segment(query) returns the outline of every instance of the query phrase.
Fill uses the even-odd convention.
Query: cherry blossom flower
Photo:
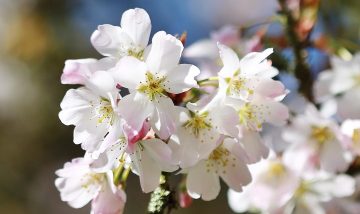
[[[359,53],[353,56],[352,60],[348,61],[344,61],[336,58],[333,58],[331,62],[333,67],[331,70],[320,73],[318,80],[315,85],[315,91],[316,97],[318,102],[322,103],[331,100],[335,99],[337,104],[337,112],[342,119],[360,119],[360,106],[359,102],[354,102],[352,101],[360,99],[360,55]],[[334,97],[337,95],[342,95],[340,96]]]
[[[246,101],[251,100],[254,95],[258,95],[271,98],[277,98],[281,100],[287,93],[283,85],[278,81],[270,79],[278,74],[278,70],[272,66],[266,59],[273,51],[272,49],[267,49],[261,53],[255,52],[250,53],[240,60],[235,52],[229,48],[221,44],[217,44],[220,50],[220,56],[224,65],[219,72],[219,90],[226,90],[228,96]]]
[[[117,26],[113,26],[108,24],[98,26],[98,29],[93,33],[91,37],[91,41],[96,50],[100,53],[105,56],[110,56],[118,59],[124,56],[133,56],[140,59],[144,56],[144,51],[147,46],[150,35],[151,29],[151,23],[150,18],[146,11],[139,8],[134,8],[136,9],[131,9],[124,12],[121,19],[121,27]]]
[[[302,179],[294,194],[292,199],[282,209],[284,213],[294,213],[298,214],[305,213],[325,213],[325,208],[322,203],[327,202],[334,198],[340,198],[352,195],[354,191],[355,187],[355,182],[353,178],[345,174],[335,175],[327,174],[329,173],[318,172],[318,173],[304,177]]]
[[[285,97],[288,92],[282,83],[271,79],[279,72],[267,62],[265,60],[268,55],[272,53],[272,49],[268,49],[261,53],[251,53],[247,55],[240,61],[236,53],[226,46],[219,44],[220,54],[224,66],[219,73],[219,92],[225,96],[223,100],[237,111],[240,120],[239,134],[239,141],[243,146],[247,152],[247,159],[248,163],[254,163],[267,156],[268,150],[259,134],[264,123],[268,123],[279,126],[284,125],[289,116],[287,107],[283,104],[279,102]]]
[[[291,126],[284,131],[283,138],[288,142],[292,144],[284,153],[284,158],[289,160],[291,162],[296,162],[301,163],[306,162],[305,166],[313,169],[318,168],[331,172],[343,172],[348,168],[350,160],[349,153],[346,151],[342,135],[338,126],[332,119],[325,118],[318,112],[314,106],[308,105],[304,115],[299,115],[292,120]],[[297,166],[303,166],[305,165],[299,164]]]
[[[122,126],[118,126],[120,119],[117,113],[118,105],[118,101],[120,98],[119,91],[116,87],[113,79],[107,71],[96,71],[85,83],[85,87],[81,87],[77,89],[72,89],[68,90],[61,104],[62,109],[59,115],[60,120],[66,125],[75,125],[74,134],[74,144],[81,144],[83,149],[89,152],[96,152],[105,136],[111,127],[116,133],[118,129],[122,129]]]
[[[177,107],[177,117],[175,121],[176,125],[176,132],[171,137],[169,143],[173,151],[173,160],[182,168],[186,168],[192,166],[202,159],[208,156],[211,151],[217,146],[217,142],[221,139],[222,135],[237,137],[238,131],[236,127],[239,123],[238,115],[236,113],[234,109],[221,103],[221,96],[215,95],[210,101],[204,105],[200,102],[196,103],[187,103],[187,109],[182,107]]]
[[[264,213],[282,213],[286,214],[295,213],[325,213],[325,208],[322,203],[330,201],[332,199],[345,197],[353,194],[355,186],[355,181],[349,176],[343,174],[339,175],[330,174],[323,171],[318,171],[309,173],[309,171],[300,171],[295,167],[293,163],[285,162],[281,159],[272,157],[266,160],[263,160],[249,167],[254,181],[249,185],[245,187],[243,192],[239,193],[229,189],[228,195],[230,207],[236,212],[244,212],[252,210],[260,211]]]
[[[91,213],[96,214],[106,213],[113,214],[123,213],[123,211],[126,200],[125,192],[120,188],[115,187],[113,183],[113,176],[111,171],[101,173],[95,172],[90,167],[92,160],[81,158],[77,158],[65,164],[63,169],[56,170],[56,174],[60,177],[55,180],[55,184],[60,193],[62,200],[68,202],[69,205],[75,208],[80,208],[84,206],[92,200],[92,208]]]
[[[221,177],[230,188],[236,191],[242,191],[242,187],[248,184],[251,180],[251,176],[246,164],[239,155],[241,151],[240,145],[231,138],[227,138],[210,153],[205,159],[200,160],[197,164],[192,167],[185,169],[187,176],[186,185],[189,195],[194,198],[201,198],[207,201],[215,199],[220,191],[220,182],[219,177]]]
[[[129,165],[132,171],[139,176],[140,180],[141,187],[143,192],[148,193],[155,190],[159,186],[161,174],[162,171],[167,172],[171,172],[175,171],[178,167],[172,164],[171,158],[172,152],[168,145],[159,139],[154,138],[137,141],[134,147],[134,151],[131,153],[129,153],[128,160]]]
[[[183,48],[182,43],[174,37],[162,31],[155,34],[152,40],[151,49],[144,62],[132,57],[123,57],[112,71],[117,82],[130,90],[130,94],[124,97],[119,103],[124,106],[131,106],[131,108],[123,108],[119,109],[119,113],[126,121],[131,128],[139,131],[145,119],[149,117],[153,128],[162,139],[167,139],[175,130],[173,111],[174,107],[173,101],[166,94],[171,93],[178,94],[186,91],[194,87],[198,87],[194,77],[200,73],[199,69],[195,66],[187,64],[178,64],[180,59]]]

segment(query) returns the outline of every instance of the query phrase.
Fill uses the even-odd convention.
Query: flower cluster
[[[266,133],[268,141],[282,142],[284,148],[280,149],[274,148],[269,158],[249,166],[250,171],[253,177],[253,182],[244,188],[244,192],[239,193],[229,189],[228,195],[230,207],[236,212],[255,211],[265,213],[357,213],[360,205],[356,200],[357,190],[359,186],[359,180],[350,175],[352,164],[356,163],[359,154],[360,130],[360,122],[357,116],[359,110],[353,108],[357,103],[346,103],[344,97],[355,92],[357,85],[355,81],[358,71],[356,61],[359,55],[355,55],[351,62],[336,60],[332,71],[323,71],[315,85],[316,98],[320,103],[320,111],[313,105],[306,102],[299,102],[304,106],[295,109],[289,108],[292,113],[288,124],[278,132],[272,131]],[[300,99],[298,94],[294,99]],[[272,146],[272,142],[266,142]]]
[[[84,157],[75,159],[56,172],[59,177],[55,183],[61,194],[61,198],[75,208],[81,207],[92,200],[92,213],[122,213],[126,199],[124,191],[127,177],[130,171],[139,176],[141,188],[146,193],[154,191],[158,187],[163,172],[171,173],[184,176],[187,192],[192,198],[215,199],[220,191],[220,178],[234,191],[239,192],[253,180],[247,165],[255,163],[268,156],[269,149],[264,143],[260,133],[265,123],[279,126],[286,124],[289,115],[287,107],[280,102],[288,92],[282,83],[272,79],[279,73],[266,58],[274,51],[270,48],[262,52],[252,52],[239,59],[235,51],[218,41],[217,46],[222,66],[215,76],[199,80],[195,79],[200,73],[200,69],[193,65],[180,63],[184,45],[178,38],[162,31],[155,33],[148,45],[152,23],[145,10],[137,8],[128,10],[123,13],[120,26],[100,25],[90,38],[95,49],[104,56],[101,60],[93,59],[66,60],[61,80],[62,84],[77,84],[79,88],[69,90],[61,103],[60,120],[66,125],[74,125],[74,144],[80,144],[85,153]],[[203,88],[210,85],[216,88],[207,94]]]

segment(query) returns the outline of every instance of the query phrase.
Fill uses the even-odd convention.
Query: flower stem
[[[178,207],[178,203],[176,199],[176,195],[175,191],[171,188],[169,182],[168,182],[170,174],[168,173],[164,173],[161,178],[161,183],[159,187],[155,189],[151,196],[148,206],[148,213],[151,214],[170,214],[172,210],[177,208]]]
[[[218,77],[216,76],[212,77],[209,77],[209,78],[197,81],[198,85],[203,87],[205,86],[209,86],[218,87]]]
[[[299,81],[299,92],[303,94],[310,102],[314,102],[313,89],[313,79],[308,65],[306,62],[307,52],[306,54],[305,47],[308,41],[300,41],[298,34],[296,33],[296,29],[298,20],[295,19],[290,9],[288,8],[286,0],[278,0],[281,8],[281,13],[285,16],[286,20],[286,31],[288,39],[292,46],[295,58],[295,68],[294,70],[295,76]]]

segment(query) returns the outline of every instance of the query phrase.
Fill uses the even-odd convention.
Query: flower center
[[[286,170],[283,164],[279,162],[274,162],[270,163],[268,174],[274,177],[278,177],[282,175],[286,172]]]
[[[138,87],[138,91],[143,93],[147,94],[147,95],[151,102],[152,101],[156,98],[157,95],[163,95],[165,91],[164,86],[165,77],[155,77],[152,73],[148,72],[146,74],[146,82],[139,85],[141,86]]]
[[[294,195],[295,198],[300,198],[306,193],[312,190],[309,188],[311,187],[309,182],[302,180],[297,188]]]
[[[246,80],[247,79],[236,76],[232,78],[227,78],[226,81],[228,84],[227,94],[230,95],[236,95],[238,96],[243,94],[246,95],[251,95],[255,92],[253,90],[246,86]]]
[[[230,151],[223,147],[224,146],[220,146],[213,150],[212,152],[209,156],[209,157],[206,164],[207,172],[209,172],[213,169],[215,169],[215,173],[218,173],[219,168],[223,168],[221,172],[225,174],[226,172],[226,168],[230,163],[232,167],[235,167],[236,165],[236,160],[233,156],[232,158],[231,155]]]
[[[193,134],[197,137],[199,137],[200,131],[206,129],[210,130],[212,127],[211,122],[210,124],[211,118],[207,120],[208,114],[208,112],[203,112],[205,113],[199,114],[193,113],[192,117],[182,125],[186,129],[190,129]]]
[[[81,181],[83,181],[81,186],[85,189],[89,189],[90,186],[95,185],[99,185],[103,182],[105,178],[105,174],[103,173],[86,173],[85,176],[81,178]]]
[[[261,116],[262,112],[260,110],[260,115],[258,115],[256,111],[258,107],[255,105],[251,105],[248,103],[246,103],[238,112],[239,117],[240,119],[240,123],[248,128],[252,130],[258,130],[262,128],[262,124],[264,121],[264,120]]]
[[[99,124],[105,122],[107,122],[111,124],[111,125],[113,124],[114,116],[114,112],[110,101],[107,99],[101,96],[99,104],[96,108],[95,112],[97,119],[98,117],[97,123]]]
[[[333,139],[334,137],[334,136],[329,128],[330,127],[322,126],[312,126],[311,129],[311,133],[310,137],[314,140],[321,145],[328,141]]]
[[[355,143],[360,143],[360,128],[356,128],[358,129],[354,129],[353,133],[352,138],[353,143],[357,144]]]

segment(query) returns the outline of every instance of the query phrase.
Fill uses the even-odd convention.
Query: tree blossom
[[[293,163],[285,162],[281,159],[273,157],[250,166],[250,170],[253,177],[253,182],[249,185],[245,187],[243,192],[239,193],[229,190],[228,194],[230,207],[236,212],[244,212],[252,210],[260,211],[266,213],[282,213],[286,214],[295,213],[325,213],[325,209],[322,202],[326,202],[332,199],[348,196],[354,192],[355,184],[354,180],[350,176],[344,175],[335,175],[320,171],[313,173],[306,171],[299,171],[295,168]]]
[[[110,132],[99,149],[104,152],[100,154],[99,158],[93,161],[92,166],[96,171],[114,169],[120,165],[118,164],[123,164],[125,168],[129,168],[140,177],[140,182],[143,192],[147,193],[152,191],[159,186],[160,177],[162,171],[169,172],[175,171],[178,167],[172,163],[172,152],[169,146],[159,139],[154,138],[154,132],[150,128],[149,122],[145,121],[140,132],[137,132],[129,129],[126,124],[123,124],[123,131],[119,132],[119,129]]]
[[[56,175],[60,177],[55,180],[55,184],[60,193],[62,200],[68,202],[69,205],[75,208],[80,208],[84,206],[92,200],[92,208],[91,213],[96,214],[118,214],[123,212],[124,207],[126,200],[125,192],[120,188],[114,186],[113,181],[113,175],[111,171],[99,173],[92,170],[90,166],[92,162],[92,159],[76,158],[71,161],[66,163],[63,168],[56,171]]]
[[[172,152],[168,145],[159,139],[153,138],[138,141],[134,147],[134,151],[129,154],[128,162],[130,167],[133,172],[139,176],[140,180],[141,187],[144,193],[148,193],[153,191],[159,186],[161,174],[162,171],[169,172],[175,171],[178,167],[172,164],[171,158]]]
[[[220,191],[220,182],[219,177],[221,177],[230,188],[236,191],[242,191],[242,187],[250,183],[251,179],[250,173],[246,164],[242,159],[240,155],[242,150],[237,142],[230,138],[225,138],[207,157],[201,160],[195,165],[184,170],[187,174],[186,185],[189,195],[194,198],[201,198],[206,201],[215,199]]]
[[[303,115],[299,115],[292,120],[292,124],[283,132],[283,138],[288,142],[292,144],[284,153],[284,158],[289,160],[291,162],[308,163],[304,165],[298,163],[297,166],[305,166],[313,169],[318,168],[331,172],[343,172],[349,167],[349,153],[346,151],[342,135],[338,126],[332,119],[323,118],[313,105],[309,105]]]
[[[235,109],[238,113],[240,125],[239,130],[239,135],[240,141],[247,152],[249,163],[253,163],[267,156],[268,152],[267,148],[263,143],[261,138],[258,132],[261,131],[264,123],[268,123],[279,126],[285,124],[288,117],[288,110],[286,106],[280,102],[288,92],[282,83],[271,79],[279,72],[265,60],[268,55],[272,53],[272,49],[268,49],[261,53],[251,53],[247,55],[240,61],[235,52],[226,46],[219,44],[220,55],[224,65],[219,74],[219,92],[225,96],[224,101]]]
[[[178,64],[180,59],[183,48],[182,43],[173,36],[162,31],[155,34],[152,40],[151,49],[144,62],[132,57],[123,57],[112,71],[117,82],[130,90],[130,94],[124,97],[119,103],[123,106],[131,106],[131,108],[121,108],[119,111],[120,115],[125,119],[129,126],[135,130],[139,130],[146,118],[150,117],[150,121],[153,128],[162,139],[167,139],[175,130],[173,111],[174,107],[173,101],[166,94],[171,93],[178,94],[186,91],[194,87],[198,87],[194,77],[200,73],[199,69],[195,66],[187,64]]]
[[[220,58],[218,49],[217,42],[219,42],[234,49],[237,53],[243,56],[248,53],[261,49],[260,38],[256,35],[250,38],[241,38],[240,31],[239,27],[228,25],[223,27],[218,30],[211,33],[209,38],[200,40],[194,43],[187,47],[184,51],[184,57],[188,58],[195,62],[199,65],[202,72],[198,77],[203,79],[215,75],[221,67],[219,63]]]
[[[336,58],[333,58],[331,62],[333,66],[331,70],[322,72],[319,76],[318,80],[315,85],[315,91],[316,97],[318,102],[324,102],[335,99],[337,106],[337,112],[342,119],[360,119],[360,106],[359,102],[354,102],[352,101],[360,99],[360,55],[359,53],[353,56],[352,60],[348,61],[344,61]]]
[[[100,53],[105,56],[110,56],[118,59],[124,56],[132,56],[136,57],[140,59],[143,57],[145,48],[146,48],[149,40],[151,29],[151,23],[150,18],[146,11],[139,8],[134,8],[136,9],[131,9],[124,12],[121,19],[121,27],[117,26],[113,26],[108,24],[98,26],[98,29],[93,33],[91,37],[91,41],[96,50]]]
[[[192,166],[200,160],[208,156],[211,151],[217,146],[217,142],[221,139],[222,135],[236,137],[238,133],[237,126],[239,122],[238,116],[234,109],[222,103],[221,96],[215,95],[208,103],[204,104],[202,102],[194,103],[187,103],[187,109],[182,107],[177,107],[177,117],[175,121],[176,125],[176,132],[171,137],[169,143],[173,151],[173,160],[182,168],[186,168]]]
[[[74,134],[74,144],[81,144],[83,149],[89,152],[96,152],[95,156],[98,156],[98,150],[103,139],[110,129],[116,132],[121,131],[122,127],[117,125],[121,119],[116,112],[118,108],[118,101],[120,98],[119,91],[116,87],[115,82],[108,72],[104,71],[96,71],[85,83],[85,87],[81,87],[77,89],[69,89],[61,103],[61,107],[62,109],[59,115],[60,120],[66,125],[75,125]]]

